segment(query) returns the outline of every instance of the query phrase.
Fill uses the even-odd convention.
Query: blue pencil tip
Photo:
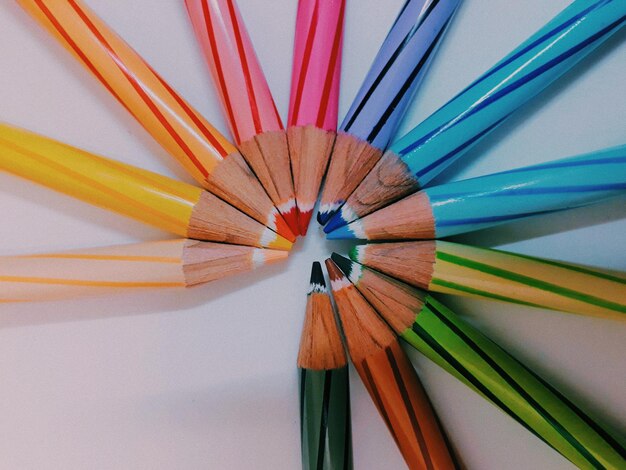
[[[357,238],[348,225],[343,225],[329,233],[327,233],[326,238],[331,240],[350,239],[355,239]]]
[[[336,211],[331,211],[329,212],[318,212],[316,217],[319,224],[323,226],[335,215]]]
[[[324,232],[327,234],[336,230],[341,227],[347,225],[347,222],[343,219],[342,214],[343,213],[339,212],[334,215],[334,216],[326,225],[324,228]]]

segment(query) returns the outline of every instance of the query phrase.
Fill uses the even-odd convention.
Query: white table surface
[[[0,469],[295,469],[300,467],[296,359],[311,260],[322,260],[331,250],[346,251],[347,244],[325,242],[318,227],[313,225],[306,240],[300,240],[287,263],[184,292],[148,292],[62,302],[0,306]],[[10,0],[0,0],[0,119],[111,157],[190,181],[185,173],[79,64]],[[530,164],[620,144],[626,140],[626,31],[622,31],[562,80],[514,116],[443,176],[442,181]],[[579,403],[581,407],[615,433],[626,431],[626,324],[511,305],[445,297],[449,305]],[[402,127],[408,130],[494,63],[569,3],[565,0],[465,0]],[[0,254],[29,253],[168,238],[165,233],[0,173]],[[410,353],[456,449],[469,469],[568,469],[571,465],[514,421],[418,354]],[[90,0],[86,1],[192,103],[223,131],[227,130],[181,0]],[[606,204],[509,225],[458,238],[462,241],[575,262],[626,270],[626,205],[623,198]],[[239,0],[241,8],[283,117],[287,113],[296,0]],[[340,116],[345,112],[403,0],[348,0]],[[401,469],[404,463],[356,374],[351,374],[355,469]]]

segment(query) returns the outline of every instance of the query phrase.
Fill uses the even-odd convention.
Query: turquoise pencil
[[[342,227],[327,235],[329,239],[397,240],[441,238],[477,230],[537,215],[545,214],[599,202],[615,196],[626,194],[626,144],[614,148],[480,177],[427,188]]]
[[[626,0],[576,0],[542,28],[433,114],[400,139],[394,142],[324,229],[327,234],[337,228],[419,190],[487,135],[516,110],[554,82],[621,28],[626,23]]]

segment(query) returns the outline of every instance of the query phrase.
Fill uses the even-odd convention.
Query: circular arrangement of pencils
[[[15,0],[34,20],[87,70],[85,76],[109,93],[188,174],[197,184],[186,183],[7,123],[0,123],[0,169],[76,199],[160,229],[175,237],[135,243],[0,257],[0,303],[52,301],[147,289],[180,291],[287,259],[294,245],[315,225],[328,240],[353,240],[348,253],[330,253],[301,275],[303,284],[310,275],[309,291],[302,301],[302,334],[293,373],[298,375],[299,429],[303,470],[352,469],[355,465],[355,423],[350,390],[351,378],[358,377],[388,432],[383,438],[391,440],[409,469],[458,469],[467,467],[430,399],[437,391],[425,387],[407,351],[418,352],[574,465],[586,469],[626,469],[626,450],[621,437],[586,412],[562,387],[547,382],[523,360],[440,300],[439,294],[495,301],[503,309],[512,304],[594,317],[606,323],[626,320],[626,272],[473,245],[447,238],[522,220],[541,225],[542,217],[626,196],[626,144],[571,155],[556,155],[549,161],[442,184],[436,179],[524,105],[557,82],[626,24],[626,0],[576,0],[404,135],[399,135],[400,126],[448,31],[454,27],[463,0],[404,0],[345,116],[338,116],[342,61],[351,51],[344,46],[344,24],[357,0],[297,0],[292,68],[287,119],[283,121],[236,0],[187,0],[179,2],[210,75],[231,137],[224,136],[83,0]],[[264,319],[250,315],[250,324]]]

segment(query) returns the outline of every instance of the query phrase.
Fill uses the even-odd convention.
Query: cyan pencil
[[[392,145],[325,228],[327,233],[358,218],[368,214],[424,187],[437,175],[458,159],[515,111],[559,78],[619,30],[626,23],[626,2],[619,0],[575,0],[557,16],[437,111]]]

